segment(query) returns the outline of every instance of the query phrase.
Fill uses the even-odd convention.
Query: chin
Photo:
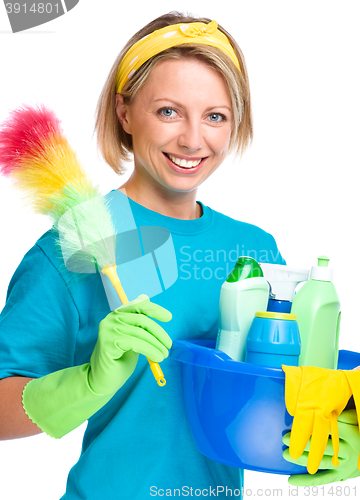
[[[199,183],[193,184],[191,184],[191,185],[187,183],[186,185],[179,183],[178,184],[174,183],[175,184],[168,185],[164,185],[165,188],[170,191],[180,193],[188,193],[192,192],[197,189],[200,184]]]

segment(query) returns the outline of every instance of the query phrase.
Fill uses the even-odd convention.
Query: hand
[[[133,373],[140,352],[156,361],[162,361],[167,355],[172,343],[170,338],[166,333],[150,316],[161,321],[169,321],[172,317],[170,312],[158,305],[151,303],[147,295],[140,295],[137,299],[122,306],[111,313],[100,323],[98,339],[91,357],[90,363],[69,367],[30,381],[24,388],[22,400],[25,412],[38,427],[52,437],[59,438],[76,428],[102,408]]]
[[[289,454],[294,459],[300,458],[311,436],[312,436],[310,450],[308,456],[307,469],[310,474],[314,474],[317,470],[324,453],[330,430],[331,429],[334,454],[332,460],[333,465],[338,465],[338,451],[339,443],[337,423],[337,418],[344,409],[351,396],[352,391],[344,371],[326,369],[309,366],[281,366],[286,374],[285,391],[285,400],[287,409],[290,415],[294,416],[291,432]]]
[[[332,451],[332,442],[330,437],[326,446],[324,456],[319,465],[319,469],[329,469],[315,474],[303,474],[293,475],[289,477],[288,481],[291,485],[300,486],[316,486],[344,480],[360,476],[358,460],[360,449],[360,437],[358,423],[355,410],[346,410],[338,417],[338,425],[340,441],[339,454],[339,464],[336,468],[333,464],[331,459]],[[308,460],[310,445],[310,441],[304,450],[306,450],[299,459],[295,460],[290,457],[288,448],[282,453],[285,460],[299,465],[306,466]],[[283,437],[284,444],[289,445],[290,441],[290,432]]]
[[[172,343],[171,339],[162,327],[148,316],[164,322],[170,321],[172,317],[171,313],[162,307],[150,301],[146,295],[141,295],[136,299],[123,305],[109,314],[100,324],[98,339],[90,361],[91,367],[89,374],[89,385],[96,394],[114,394],[123,384],[135,369],[139,354],[143,354],[155,362],[160,362],[168,356],[168,351],[171,347]]]

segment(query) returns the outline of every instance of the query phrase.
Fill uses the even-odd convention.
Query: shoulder
[[[266,239],[273,238],[271,234],[267,232],[263,229],[256,225],[238,220],[214,210],[207,206],[206,209],[210,210],[212,214],[213,223],[217,226],[222,228],[225,230],[232,230],[238,232],[255,236],[259,238],[264,238]]]
[[[209,207],[205,207],[206,210],[210,210],[212,214],[212,229],[218,238],[226,240],[233,240],[239,244],[239,250],[246,253],[253,252],[253,258],[260,262],[269,262],[271,263],[286,264],[278,249],[276,241],[273,235],[260,227],[250,223],[238,220],[214,210]]]
[[[40,237],[30,249],[26,252],[16,269],[9,284],[8,293],[8,297],[15,288],[27,286],[32,289],[39,291],[43,283],[47,283],[47,288],[58,287],[60,282],[64,282],[60,271],[62,264],[62,260],[57,249],[56,239],[53,230],[49,230]]]
[[[28,251],[32,254],[37,255],[44,260],[48,261],[50,265],[52,265],[63,277],[66,282],[68,272],[67,271],[64,262],[64,258],[58,231],[53,227],[46,232],[36,241],[34,247]]]
[[[46,290],[57,295],[61,295],[61,300],[66,300],[74,301],[80,289],[81,280],[77,279],[77,275],[67,270],[62,253],[57,231],[53,228],[43,234],[25,254],[16,269],[9,283],[7,298],[13,293],[14,289],[25,288],[27,287],[38,294],[42,290]]]

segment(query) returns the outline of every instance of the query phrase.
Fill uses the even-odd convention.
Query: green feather
[[[61,195],[54,196],[51,200],[52,208],[48,213],[52,218],[55,226],[59,233],[59,243],[66,267],[70,271],[80,273],[95,272],[102,269],[106,265],[115,263],[115,250],[116,236],[109,207],[105,199],[100,193],[97,187],[87,185],[77,184],[69,184],[63,188]]]

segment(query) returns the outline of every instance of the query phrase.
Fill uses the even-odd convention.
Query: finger
[[[137,343],[137,340],[145,342],[150,346],[161,354],[161,360],[168,356],[168,349],[155,336],[142,326],[131,325],[123,323],[125,324],[119,325],[119,329],[115,329],[113,340],[119,349],[127,350],[131,349],[142,354],[148,355],[145,352],[136,350],[134,346],[143,345]],[[148,357],[154,361],[158,359],[153,359],[150,355]],[[159,354],[157,354],[156,358],[158,358]]]
[[[308,442],[312,433],[314,418],[314,413],[309,411],[305,413],[297,412],[294,418],[292,427],[291,431],[290,440],[289,452],[291,457],[295,459],[299,458],[302,454],[305,449]]]
[[[172,345],[172,341],[167,333],[160,325],[150,318],[142,314],[122,313],[117,316],[117,321],[119,324],[119,330],[123,332],[123,325],[131,325],[136,327],[140,327],[148,332],[156,339],[163,344],[166,349],[170,349]]]
[[[339,465],[339,461],[338,457],[339,453],[339,433],[336,414],[335,416],[334,412],[331,416],[330,422],[331,432],[331,437],[333,445],[333,450],[334,452],[332,460],[333,465],[336,467]]]
[[[289,484],[295,486],[316,486],[323,485],[343,480],[342,479],[341,474],[336,470],[327,471],[319,472],[313,475],[305,474],[291,475],[288,479]]]
[[[312,435],[311,440],[308,463],[307,466],[308,472],[311,474],[315,474],[317,471],[322,458],[324,454],[327,442],[328,442],[330,429],[330,423],[328,419],[326,419],[322,413],[316,413],[314,421],[314,426]]]
[[[287,448],[283,453],[283,458],[289,462],[302,466],[306,467],[307,466],[309,453],[308,452],[304,452],[298,459],[294,459],[290,457],[289,451]],[[319,468],[320,469],[333,469],[335,468],[333,464],[332,463],[332,455],[324,455],[324,456],[320,463]]]
[[[329,438],[325,449],[324,456],[327,456],[332,457],[333,453],[333,447],[331,438]],[[290,441],[290,433],[288,433],[284,435],[282,440],[285,445],[289,447]],[[302,455],[303,456],[305,452],[309,452],[310,448],[311,440],[309,440]],[[341,457],[342,456],[341,451],[341,447],[340,450],[339,457]]]
[[[133,329],[133,335],[126,335],[120,334],[120,338],[115,341],[115,345],[119,348],[120,351],[127,351],[131,350],[136,353],[142,354],[150,359],[155,362],[160,362],[164,360],[168,355],[168,351],[162,347],[158,348],[148,341],[145,334],[146,332],[140,328],[129,327]],[[136,329],[140,331],[138,335],[136,335]]]
[[[283,458],[287,461],[301,466],[305,466],[306,468],[308,457],[308,453],[306,452],[303,453],[299,458],[295,459],[290,456],[289,450],[288,448],[284,450],[283,454]]]
[[[149,297],[143,294],[136,299],[120,307],[117,311],[122,312],[130,312],[141,313],[151,317],[160,321],[167,322],[172,319],[172,314],[166,309],[161,306],[150,301]]]
[[[287,446],[289,446],[290,442],[290,437],[291,433],[289,432],[285,434],[282,439],[283,443]]]
[[[350,409],[352,410],[346,410],[342,412],[338,418],[338,422],[341,422],[347,424],[358,425],[358,421],[356,411],[355,409]]]

